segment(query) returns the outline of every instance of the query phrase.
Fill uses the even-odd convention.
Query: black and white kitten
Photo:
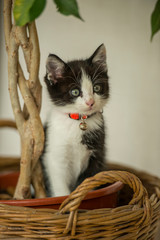
[[[48,196],[61,196],[70,194],[70,192],[86,178],[92,176],[101,171],[105,170],[106,166],[105,149],[105,131],[102,110],[106,103],[109,96],[109,88],[107,71],[105,46],[101,44],[89,59],[83,60],[70,61],[66,63],[57,56],[52,54],[49,54],[46,65],[46,72],[45,80],[50,98],[53,104],[46,125],[46,129],[45,133],[46,137],[44,152],[42,156],[42,163],[44,170],[46,183],[48,191]],[[83,128],[83,125],[85,130],[80,129],[80,122]]]

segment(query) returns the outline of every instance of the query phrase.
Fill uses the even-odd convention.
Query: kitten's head
[[[109,96],[109,90],[107,70],[106,59],[106,52],[105,47],[102,43],[96,50],[91,57],[85,60],[81,60],[71,61],[66,63],[57,56],[52,54],[48,56],[46,67],[47,72],[46,73],[45,79],[50,97],[55,106],[56,106],[62,111],[66,113],[77,113],[90,115],[92,113],[101,111],[106,103]]]

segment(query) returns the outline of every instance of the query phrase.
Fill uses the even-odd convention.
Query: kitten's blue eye
[[[102,88],[102,86],[98,84],[96,84],[93,88],[94,92],[98,93],[101,92]]]
[[[72,89],[71,92],[72,96],[77,97],[81,94],[80,93],[79,89]]]

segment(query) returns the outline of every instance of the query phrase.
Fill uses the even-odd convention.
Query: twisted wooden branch
[[[4,25],[6,48],[8,55],[8,67],[9,89],[11,102],[14,115],[18,131],[19,131],[21,139],[21,149],[20,174],[14,197],[17,199],[29,198],[30,194],[30,188],[31,178],[35,188],[36,196],[39,197],[45,197],[44,185],[43,182],[41,166],[38,160],[43,150],[44,140],[44,136],[43,127],[40,118],[39,113],[41,106],[41,86],[38,75],[39,71],[40,55],[38,38],[35,23],[33,22],[23,27],[16,26],[12,21],[12,6],[15,1],[9,0],[4,0]],[[25,78],[19,59],[19,48],[22,48],[27,69],[29,73],[29,79]],[[23,110],[22,111],[18,93],[18,87],[23,98],[24,104]],[[32,179],[32,173],[34,176]]]

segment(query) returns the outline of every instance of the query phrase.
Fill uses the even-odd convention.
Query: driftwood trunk
[[[30,198],[30,185],[32,181],[35,190],[36,198],[45,197],[45,193],[41,166],[38,160],[43,150],[44,140],[44,133],[43,128],[39,114],[41,106],[41,85],[39,79],[39,71],[40,55],[38,37],[35,22],[32,22],[22,27],[15,26],[12,16],[12,10],[14,2],[13,0],[4,0],[4,25],[6,49],[8,54],[8,85],[12,107],[18,131],[20,135],[21,141],[20,175],[17,186],[15,191],[14,198],[19,199]],[[19,49],[22,49],[29,77],[26,79],[21,65],[19,61]],[[20,93],[24,102],[23,110],[19,98],[19,97]]]

